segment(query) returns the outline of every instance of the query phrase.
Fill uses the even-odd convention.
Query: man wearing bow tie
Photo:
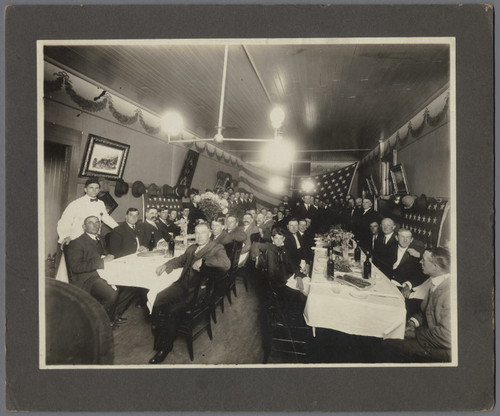
[[[69,204],[64,211],[57,225],[57,230],[59,238],[59,243],[63,246],[83,234],[82,225],[84,219],[90,216],[95,216],[112,229],[119,225],[116,222],[107,212],[104,202],[96,198],[100,191],[100,185],[98,179],[92,178],[86,181],[84,189],[85,195],[77,199]]]
[[[196,226],[195,235],[196,243],[187,248],[184,254],[171,260],[157,268],[156,273],[160,279],[163,272],[169,273],[178,268],[183,268],[181,275],[178,280],[166,289],[159,293],[154,304],[153,317],[153,329],[155,333],[155,343],[154,348],[157,352],[149,362],[151,364],[158,364],[164,361],[168,353],[172,350],[177,328],[181,315],[194,295],[195,289],[200,283],[202,268],[208,268],[218,273],[225,273],[230,267],[230,261],[223,246],[210,240],[211,233],[208,225],[204,223]]]

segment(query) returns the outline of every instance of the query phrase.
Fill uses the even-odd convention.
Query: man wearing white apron
[[[85,195],[71,202],[66,208],[57,224],[57,230],[59,238],[58,242],[61,244],[61,249],[71,241],[79,237],[83,232],[82,226],[84,219],[90,216],[95,216],[111,228],[115,228],[118,224],[107,212],[104,202],[96,198],[100,191],[100,185],[97,178],[90,178],[85,183],[84,191]],[[56,276],[57,280],[68,282],[67,271],[65,265],[65,259],[63,253]]]

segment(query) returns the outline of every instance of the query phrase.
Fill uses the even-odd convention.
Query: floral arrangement
[[[213,220],[218,216],[222,214],[226,214],[228,211],[228,204],[226,200],[220,198],[217,194],[210,192],[205,192],[200,195],[196,195],[192,201],[197,204],[203,213],[207,221],[209,222]]]
[[[349,244],[349,242],[353,239],[354,235],[351,231],[346,231],[339,225],[333,225],[328,232],[324,234],[321,238],[324,242],[326,242],[335,246],[342,245],[344,246]]]

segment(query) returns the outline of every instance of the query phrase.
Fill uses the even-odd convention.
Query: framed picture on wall
[[[103,191],[105,192],[100,192],[97,197],[98,199],[103,201],[105,205],[108,214],[111,214],[118,206],[118,204],[108,191]]]
[[[395,195],[400,195],[409,194],[409,190],[407,181],[404,168],[402,164],[398,164],[390,168],[390,172]]]
[[[121,179],[123,174],[130,146],[125,144],[121,143],[105,138],[91,134],[89,134],[80,172],[80,176],[100,176],[109,179]]]

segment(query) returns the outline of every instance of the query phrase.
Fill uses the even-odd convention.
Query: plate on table
[[[355,290],[353,290],[349,292],[350,296],[351,296],[358,299],[364,299],[368,298],[369,294],[369,293],[361,291]]]
[[[360,291],[368,290],[373,287],[374,283],[360,277],[348,274],[341,275],[337,274],[335,277],[335,281],[352,287]]]

